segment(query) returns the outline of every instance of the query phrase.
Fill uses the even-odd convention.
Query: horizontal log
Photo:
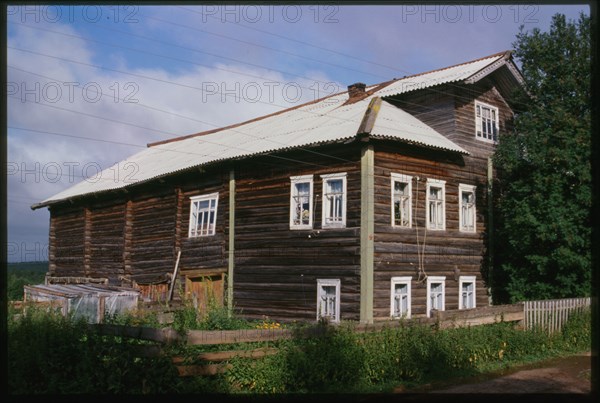
[[[177,365],[176,368],[180,377],[206,376],[215,375],[226,372],[227,370],[232,368],[232,364],[208,364],[204,365]]]
[[[233,358],[242,358],[257,359],[276,354],[279,350],[275,348],[257,348],[259,349],[247,350],[239,350],[229,351],[211,352],[201,353],[193,357],[193,360],[202,361],[220,362],[229,360]],[[178,357],[173,357],[172,362],[180,365],[190,358]]]

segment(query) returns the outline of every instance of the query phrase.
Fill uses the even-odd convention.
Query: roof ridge
[[[341,91],[339,92],[298,105],[275,112],[230,125],[195,133],[149,143],[148,142],[147,147],[152,147],[160,145],[206,135],[229,129],[231,129],[278,115],[307,106],[315,104],[332,97],[342,95],[348,91]],[[349,99],[341,106],[357,102],[366,98],[395,82],[408,78],[416,77],[435,72],[441,71],[476,62],[485,59],[513,53],[509,50],[507,50],[473,60],[442,68],[432,70],[382,82],[377,84],[369,85],[372,90],[366,91],[365,95],[351,101]]]
[[[395,80],[395,82],[408,78],[416,77],[440,71],[446,70],[460,66],[477,62],[486,59],[495,57],[504,56],[512,54],[512,50],[505,50],[507,51],[502,51],[494,54],[482,57],[472,60],[457,64],[449,66],[428,71],[420,73],[409,75]]]
[[[147,144],[147,147],[151,147],[164,144],[210,134],[229,129],[232,129],[247,124],[262,120],[266,118],[275,116],[303,107],[318,103],[332,97],[340,95],[345,93],[345,91],[341,91],[341,92],[330,94],[324,97],[278,111],[241,122],[230,125],[196,133],[176,137]]]

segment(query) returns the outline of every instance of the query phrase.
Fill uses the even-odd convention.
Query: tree
[[[591,169],[591,75],[590,18],[582,13],[577,21],[566,21],[564,14],[555,14],[549,32],[542,32],[537,28],[528,33],[521,28],[513,44],[515,58],[520,61],[528,96],[515,113],[514,131],[501,138],[493,161],[499,172],[495,204],[495,262],[492,274],[492,294],[495,302],[513,302],[524,300],[589,296],[591,291],[591,216],[592,194]]]

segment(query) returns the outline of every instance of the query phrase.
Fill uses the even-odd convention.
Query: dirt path
[[[442,393],[446,394],[457,393],[463,394],[476,393],[496,393],[509,394],[532,393],[536,394],[559,393],[590,394],[592,390],[591,373],[591,364],[592,360],[591,352],[579,355],[554,359],[517,368],[501,374],[487,375],[475,380],[470,379],[461,384],[450,386],[428,385],[417,391],[413,390],[403,392],[430,393]]]

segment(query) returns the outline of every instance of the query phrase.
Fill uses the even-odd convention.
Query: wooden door
[[[224,275],[220,273],[218,274],[208,275],[202,276],[186,277],[185,293],[187,297],[191,299],[195,307],[201,312],[206,312],[207,308],[211,306],[222,307],[224,302]]]

